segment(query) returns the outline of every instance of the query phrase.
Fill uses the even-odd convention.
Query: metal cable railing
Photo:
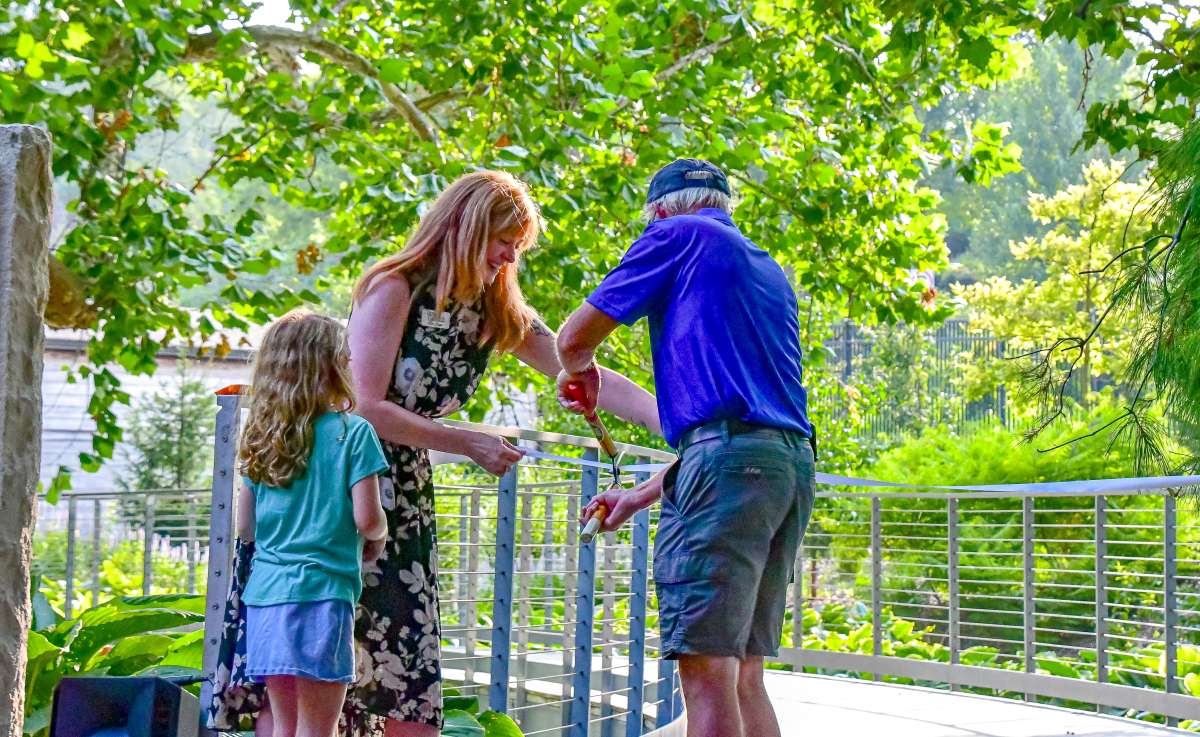
[[[852,674],[1128,713],[1162,715],[1170,721],[1200,718],[1200,642],[1200,516],[1164,492],[847,492],[823,490],[800,553],[782,651],[775,665],[812,672]],[[465,425],[511,438],[564,460],[537,459],[496,480],[453,458],[435,468],[444,671],[447,687],[513,716],[527,733],[572,737],[638,735],[681,714],[681,697],[673,662],[657,660],[656,609],[651,578],[653,513],[643,512],[619,533],[603,535],[595,546],[579,546],[575,521],[579,510],[602,485],[594,439],[508,428]],[[42,564],[49,577],[60,577],[76,608],[105,594],[93,572],[110,539],[141,552],[145,590],[207,590],[206,669],[213,661],[232,559],[234,452],[238,427],[237,397],[220,397],[212,491],[65,494],[65,518],[40,520],[37,535],[64,535],[65,560]],[[643,464],[672,458],[661,451],[624,445],[627,457]],[[152,572],[160,561],[178,562],[187,573],[166,582]]]
[[[1166,716],[1168,722],[1200,719],[1200,700],[1192,695],[1200,684],[1200,520],[1192,510],[1180,511],[1170,493],[939,492],[823,492],[797,564],[793,620],[813,623],[800,646],[785,648],[779,659],[797,669],[868,674],[930,685],[944,684],[1071,705]],[[863,601],[865,611],[839,622],[846,601]]]

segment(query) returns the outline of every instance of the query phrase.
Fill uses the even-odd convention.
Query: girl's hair
[[[250,394],[249,416],[241,436],[239,455],[240,471],[254,482],[285,488],[306,472],[313,444],[313,424],[317,417],[330,410],[351,412],[355,405],[349,367],[349,354],[344,327],[334,319],[300,309],[289,312],[269,327],[256,355]]]
[[[461,176],[441,193],[421,220],[414,234],[401,251],[378,262],[364,273],[355,287],[353,298],[356,303],[367,293],[380,276],[404,276],[414,283],[410,275],[436,273],[435,296],[438,310],[443,310],[450,299],[467,305],[483,297],[483,325],[480,342],[491,342],[501,351],[510,351],[523,341],[535,315],[522,296],[517,277],[518,263],[504,264],[492,285],[485,284],[488,244],[494,235],[513,235],[518,255],[534,245],[542,228],[543,220],[525,185],[513,176],[502,171],[480,171]]]

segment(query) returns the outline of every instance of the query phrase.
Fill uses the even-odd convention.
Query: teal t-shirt
[[[359,481],[389,468],[376,433],[366,419],[350,414],[328,412],[314,420],[314,442],[306,472],[284,489],[244,480],[254,494],[256,523],[255,530],[256,543],[251,573],[242,600],[253,607],[337,599],[356,604],[362,591],[361,558],[363,543],[355,524],[350,489]]]

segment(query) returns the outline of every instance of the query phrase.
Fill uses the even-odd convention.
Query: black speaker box
[[[64,678],[56,688],[51,721],[50,737],[196,737],[199,729],[199,703],[196,697],[171,681],[154,677],[85,677]]]

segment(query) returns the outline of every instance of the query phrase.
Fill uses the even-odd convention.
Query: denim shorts
[[[815,489],[813,452],[807,439],[798,434],[764,428],[745,433],[717,437],[695,443],[682,452],[674,482],[664,484],[661,516],[655,541],[654,576],[659,606],[663,657],[670,659],[683,655],[747,657],[777,655],[781,639],[788,585],[791,579],[797,550],[812,511]]]
[[[353,606],[344,600],[322,600],[324,601],[246,607],[246,675],[258,682],[264,682],[267,676],[288,675],[323,681],[350,683],[354,679]]]

